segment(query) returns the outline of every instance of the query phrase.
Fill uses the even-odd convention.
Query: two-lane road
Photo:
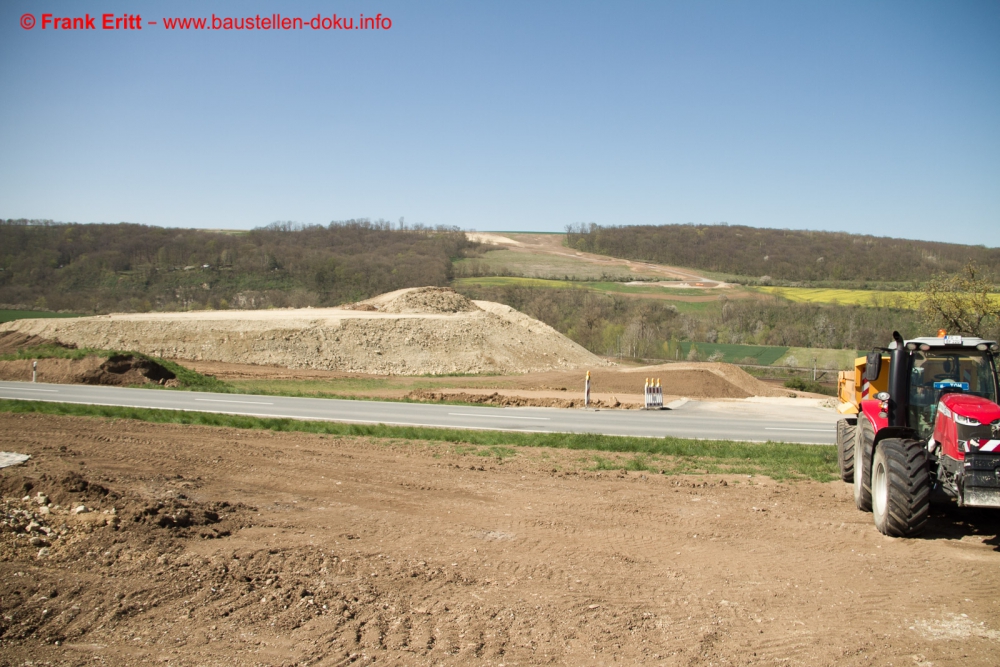
[[[556,408],[501,408],[373,401],[321,399],[125,388],[83,385],[67,385],[15,382],[0,382],[0,398],[82,404],[206,412],[254,416],[371,424],[533,432],[595,433],[609,435],[656,437],[673,436],[691,438],[794,442],[808,444],[834,444],[836,413],[809,405],[796,406],[755,404],[742,402],[713,403],[689,401],[678,409],[661,411],[560,409]]]

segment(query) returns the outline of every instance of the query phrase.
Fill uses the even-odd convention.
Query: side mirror
[[[874,350],[868,354],[866,360],[866,368],[864,374],[864,380],[871,382],[877,380],[881,372],[882,362],[881,350]]]

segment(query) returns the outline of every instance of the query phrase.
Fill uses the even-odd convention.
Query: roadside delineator
[[[585,404],[585,408],[589,406],[590,391],[591,379],[591,373],[588,369],[586,376],[585,385],[585,395],[584,400]]]
[[[663,398],[662,389],[659,378],[653,379],[646,377],[644,391],[644,409],[663,409]]]

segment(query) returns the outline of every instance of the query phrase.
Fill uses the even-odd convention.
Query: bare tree
[[[1000,318],[1000,295],[992,293],[993,285],[981,276],[980,270],[975,263],[969,262],[960,274],[936,277],[928,283],[924,290],[922,309],[925,319],[933,326],[943,326],[949,333],[979,336],[984,334],[992,320]]]

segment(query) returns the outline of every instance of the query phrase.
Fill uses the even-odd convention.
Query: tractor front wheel
[[[838,459],[838,464],[842,480],[849,483],[853,481],[854,473],[854,454],[856,434],[856,423],[851,423],[852,420],[846,419],[842,419],[837,422],[836,429],[836,439]]]
[[[915,535],[923,529],[928,519],[930,508],[930,494],[931,488],[927,450],[918,441],[888,438],[879,443],[872,460],[871,479],[872,508],[875,524],[879,531],[888,536],[903,537]]]

